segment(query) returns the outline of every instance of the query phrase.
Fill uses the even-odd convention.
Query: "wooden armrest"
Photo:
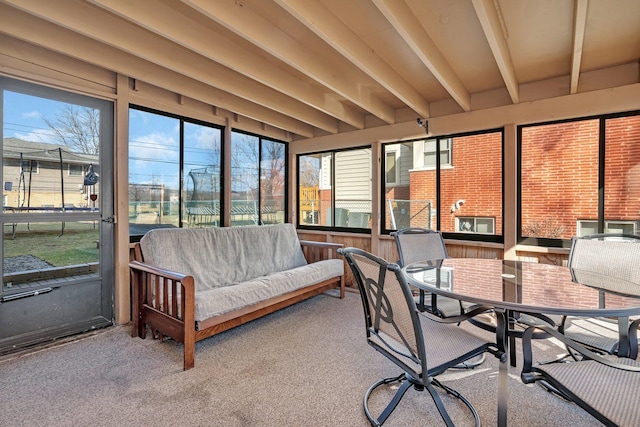
[[[136,270],[141,271],[169,279],[177,281],[184,282],[185,277],[186,278],[190,276],[169,270],[153,266],[142,262],[136,261],[130,261],[129,266],[132,270]]]
[[[195,282],[193,276],[179,273],[150,265],[137,261],[131,261],[129,264],[131,273],[133,300],[133,316],[134,326],[139,336],[144,337],[144,326],[138,322],[142,320],[144,307],[151,307],[155,310],[173,318],[178,319],[189,325],[194,326]]]
[[[344,246],[343,244],[326,242],[313,241],[305,240],[300,240],[300,244],[303,246],[308,246],[321,247],[335,249],[341,248]]]
[[[307,262],[311,263],[323,260],[332,259],[337,259],[337,250],[343,247],[343,244],[324,242],[300,240],[300,243]]]

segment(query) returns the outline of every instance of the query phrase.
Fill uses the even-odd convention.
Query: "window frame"
[[[453,145],[451,136],[447,138],[438,137],[434,138],[430,138],[423,140],[421,149],[422,159],[421,166],[426,169],[435,169],[439,163],[440,167],[453,167]],[[427,155],[433,155],[433,165],[430,160],[427,164]],[[442,157],[444,153],[447,156],[448,162],[442,162]],[[433,149],[428,151],[426,147],[431,145],[433,143]],[[441,147],[444,141],[446,144],[446,148]],[[438,158],[438,150],[439,152],[439,161]]]
[[[598,163],[597,167],[598,181],[597,207],[598,215],[598,234],[605,232],[605,183],[604,181],[607,162],[605,156],[606,132],[606,124],[607,120],[619,118],[638,116],[640,115],[640,110],[634,110],[623,112],[588,116],[559,120],[525,124],[517,126],[517,178],[518,182],[517,191],[517,242],[519,245],[549,247],[552,248],[571,248],[571,238],[545,238],[539,237],[523,236],[522,231],[523,222],[522,213],[522,160],[522,133],[523,129],[530,127],[542,126],[577,122],[582,121],[599,120],[598,133]],[[615,220],[608,221],[619,222]]]
[[[440,165],[440,156],[437,157],[437,164],[435,168],[426,166],[422,163],[424,146],[413,150],[413,158],[414,164],[410,171],[431,170],[436,171],[436,196],[434,202],[435,221],[431,221],[432,229],[440,231],[441,217],[441,173],[448,170],[455,169],[454,157],[453,153],[454,139],[462,137],[495,133],[501,133],[501,177],[500,182],[501,190],[502,224],[504,225],[504,203],[505,199],[504,182],[505,131],[503,127],[452,134],[432,136],[387,142],[382,144],[382,152],[386,151],[385,147],[390,145],[433,140],[439,141],[448,140],[449,149],[449,163]],[[501,234],[489,234],[454,232],[442,232],[444,238],[452,240],[460,240],[499,243],[504,243],[504,227],[503,225]],[[385,179],[380,179],[380,216],[381,220],[379,226],[381,235],[387,235],[396,230],[386,228],[385,220],[387,213],[387,200],[385,196]],[[384,178],[386,169],[385,161],[387,156],[382,156],[380,172]],[[494,231],[496,218],[494,220]]]
[[[576,228],[578,237],[582,237],[587,236],[593,234],[598,234],[598,219],[578,219]],[[616,234],[620,233],[627,234],[638,234],[638,226],[640,221],[626,220],[604,220],[604,233],[609,235],[610,231],[610,224],[621,225],[629,225],[633,226],[633,231],[629,232],[625,231],[621,232],[615,231]],[[596,228],[594,232],[586,233],[582,233],[582,225],[585,223],[595,223]]]
[[[296,197],[297,201],[296,206],[296,228],[303,230],[310,230],[333,231],[352,233],[371,234],[371,228],[340,226],[335,226],[336,214],[336,171],[335,166],[336,154],[345,152],[370,149],[372,155],[372,145],[365,145],[363,146],[352,147],[341,149],[327,150],[312,152],[301,153],[296,155]],[[300,185],[301,179],[300,158],[307,156],[313,156],[318,155],[323,156],[330,155],[329,162],[331,166],[330,177],[330,184],[324,187],[322,182],[318,182],[319,188],[331,189],[331,226],[305,224],[301,222],[300,196]],[[373,216],[373,212],[374,208],[372,199],[370,200],[371,206],[371,219]],[[371,173],[372,171],[371,161],[368,163]],[[371,194],[373,200],[373,188],[371,188]]]
[[[385,158],[384,162],[385,166],[384,172],[385,171],[384,177],[387,185],[392,186],[396,186],[401,185],[400,178],[400,165],[399,161],[400,157],[400,147],[395,148],[388,151],[385,148]],[[389,172],[387,169],[387,160],[391,155],[394,159],[394,182],[388,182]]]
[[[455,221],[457,233],[481,234],[488,235],[495,235],[495,231],[496,227],[495,228],[496,221],[495,217],[479,216],[458,216],[460,217],[455,217]],[[491,227],[493,231],[490,233],[484,233],[476,231],[460,231],[460,219],[472,219],[475,229],[477,226],[477,220],[489,220],[491,223]]]
[[[82,164],[72,163],[68,163],[67,176],[72,177],[79,177],[83,176],[84,172],[84,165]],[[79,173],[72,173],[72,166],[77,168],[78,170],[79,168]]]
[[[32,174],[36,174],[36,175],[40,173],[40,161],[38,160],[22,160],[21,166],[23,170]],[[30,170],[26,170],[28,166]],[[26,163],[29,162],[31,163]],[[35,168],[34,166],[35,163]]]
[[[226,203],[230,203],[226,196],[227,191],[227,187],[232,184],[226,179],[230,166],[224,162],[225,156],[226,146],[231,146],[231,140],[228,145],[225,140],[226,130],[225,126],[181,115],[155,109],[136,104],[129,104],[129,110],[135,110],[178,120],[180,128],[179,145],[180,158],[178,171],[179,181],[178,195],[179,211],[178,223],[180,228],[185,228],[184,207],[186,202],[183,194],[186,183],[184,176],[185,123],[212,128],[220,131],[220,209],[221,213],[220,226],[223,227],[227,222],[226,213]],[[289,168],[289,143],[278,139],[248,132],[240,129],[229,128],[230,133],[235,132],[259,138],[259,158],[258,171],[261,167],[260,162],[262,158],[262,141],[265,140],[283,144],[284,148],[284,222],[289,222],[289,187],[290,183]],[[260,212],[259,221],[260,226],[262,222],[262,212]]]
[[[262,206],[262,200],[263,196],[262,191],[262,181],[263,143],[264,140],[277,143],[283,144],[284,148],[284,187],[284,223],[288,223],[289,201],[288,193],[289,183],[289,146],[287,142],[273,138],[260,135],[239,129],[231,128],[231,136],[234,133],[250,136],[258,139],[258,162],[257,166],[258,174],[258,206]],[[258,225],[264,225],[262,209],[259,209]],[[230,141],[230,149],[232,149],[232,141]],[[229,223],[231,223],[231,218],[229,218]],[[227,166],[231,168],[232,164]],[[231,199],[228,203],[232,203]],[[221,166],[224,168],[224,164]]]

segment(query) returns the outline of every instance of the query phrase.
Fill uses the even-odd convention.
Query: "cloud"
[[[37,129],[27,133],[16,132],[12,133],[12,137],[25,141],[34,142],[48,143],[53,144],[58,144],[51,131],[43,129]]]
[[[31,111],[29,112],[25,112],[21,114],[21,118],[26,119],[36,119],[38,120],[42,118],[42,114],[38,111]]]
[[[130,182],[147,183],[154,181],[157,183],[163,183],[170,187],[177,187],[179,180],[179,142],[171,135],[164,133],[158,132],[138,137],[130,141],[129,148]]]

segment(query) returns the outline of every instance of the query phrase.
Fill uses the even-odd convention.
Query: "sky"
[[[179,176],[179,129],[180,123],[178,119],[133,109],[130,109],[130,183],[163,183],[169,187],[178,188]],[[49,127],[44,120],[54,121],[66,103],[45,98],[4,90],[3,95],[3,137],[21,139],[26,141],[59,144]],[[211,148],[220,142],[220,129],[188,123],[185,127],[185,163],[191,168],[203,167],[212,164]]]
[[[163,184],[167,187],[177,189],[179,182],[179,173],[180,119],[164,116],[130,108],[129,121],[130,134],[129,149],[129,179],[131,183],[156,183]],[[221,137],[221,129],[186,122],[184,128],[185,147],[184,152],[185,174],[192,169],[200,169],[218,162]],[[218,159],[213,160],[217,153]]]
[[[42,98],[9,91],[3,91],[3,138],[15,138],[34,142],[57,143],[51,131],[44,121],[43,117],[53,120],[57,112],[63,105],[63,103]]]
[[[129,182],[136,184],[163,184],[168,189],[178,189],[180,180],[179,173],[180,119],[131,108],[129,112]],[[44,119],[54,122],[66,104],[56,100],[5,90],[3,94],[3,137],[21,139],[26,141],[58,144],[54,134],[46,123]],[[220,160],[220,142],[222,138],[222,129],[184,121],[184,164],[185,184],[189,184],[188,172],[193,169],[199,169],[212,166],[218,171]],[[232,172],[234,176],[233,183],[234,190],[241,191],[257,186],[257,157],[253,155],[245,156],[241,153],[240,157],[234,159]],[[257,137],[234,133],[234,141],[248,147],[257,147]]]

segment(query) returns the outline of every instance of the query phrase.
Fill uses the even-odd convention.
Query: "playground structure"
[[[3,176],[4,180],[3,205],[6,210],[17,212],[59,211],[76,210],[91,210],[95,208],[99,192],[98,175],[93,166],[98,163],[98,156],[70,152],[58,145],[28,142],[10,138],[5,140],[3,151]]]
[[[188,174],[189,179],[186,184],[189,199],[185,201],[186,225],[192,227],[220,226],[221,222],[219,168],[209,166],[190,170]],[[284,199],[264,200],[259,200],[257,196],[257,190],[242,194],[232,193],[232,197],[230,209],[231,221],[233,225],[258,225],[262,224],[284,222]]]
[[[66,151],[63,147],[51,144],[34,143],[12,139],[6,139],[3,152],[3,209],[5,213],[41,213],[64,212],[92,212],[98,210],[99,178],[93,166],[99,157]],[[15,237],[17,224],[9,224],[12,228],[12,236]],[[26,150],[35,146],[42,150]],[[66,225],[62,220],[62,234]]]

